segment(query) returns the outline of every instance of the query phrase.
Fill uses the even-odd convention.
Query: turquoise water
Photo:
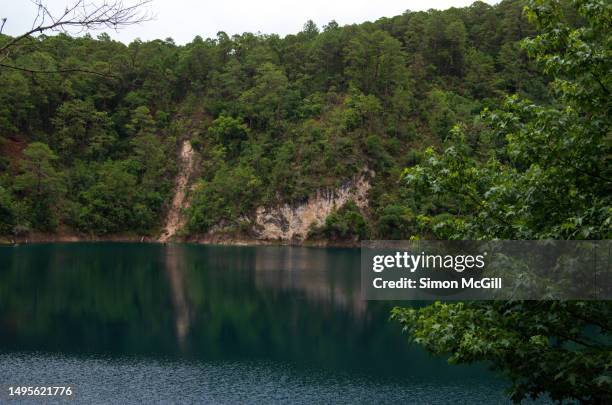
[[[0,248],[0,385],[0,402],[6,398],[7,385],[72,385],[75,401],[85,403],[410,403],[507,403],[503,390],[507,384],[483,366],[448,366],[444,359],[432,357],[417,346],[408,345],[398,325],[387,320],[392,303],[363,301],[360,293],[359,250],[282,247],[234,247],[179,245],[86,243],[80,244],[47,244]]]

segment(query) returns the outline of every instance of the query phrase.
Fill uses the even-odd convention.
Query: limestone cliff
[[[254,231],[258,239],[267,240],[273,240],[298,241],[303,240],[307,237],[309,229],[314,225],[322,225],[329,214],[334,210],[340,207],[352,199],[360,209],[364,210],[368,206],[367,193],[370,188],[369,178],[372,173],[366,173],[347,181],[337,189],[322,189],[302,203],[294,204],[286,204],[275,207],[261,207],[257,208],[254,220]]]

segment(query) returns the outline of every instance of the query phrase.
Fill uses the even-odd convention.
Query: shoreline
[[[360,247],[360,241],[338,241],[316,240],[275,240],[248,238],[217,236],[219,235],[197,235],[186,237],[178,237],[170,241],[160,241],[159,238],[141,235],[104,235],[56,234],[34,233],[27,236],[15,237],[0,236],[0,246],[7,245],[12,245],[54,243],[108,242],[129,243],[183,244],[212,245],[235,246],[281,246],[347,248],[355,248]]]

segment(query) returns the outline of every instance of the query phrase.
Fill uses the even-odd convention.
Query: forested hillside
[[[179,47],[170,39],[122,44],[103,34],[97,37],[42,36],[23,42],[2,63],[27,69],[0,68],[0,234],[18,236],[33,232],[76,232],[98,235],[121,234],[158,235],[172,198],[178,144],[188,138],[199,155],[199,179],[193,189],[186,233],[202,234],[218,223],[248,236],[255,207],[302,201],[319,189],[337,187],[363,171],[373,172],[366,211],[349,202],[311,234],[326,239],[365,238],[406,238],[423,231],[415,213],[436,202],[419,199],[401,179],[403,169],[421,162],[426,147],[439,148],[447,139],[454,124],[461,121],[467,141],[478,144],[482,127],[481,110],[499,106],[505,94],[514,94],[547,104],[547,79],[535,68],[518,42],[536,31],[523,15],[523,1],[508,0],[493,7],[478,1],[468,8],[409,13],[368,23],[341,27],[333,21],[321,28],[309,21],[299,33],[284,37],[246,33],[230,37],[221,31],[214,39],[195,38],[191,43]],[[57,69],[74,71],[49,74]],[[0,45],[11,39],[2,35]]]

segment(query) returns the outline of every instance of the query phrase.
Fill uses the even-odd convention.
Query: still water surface
[[[46,244],[0,248],[0,383],[4,392],[7,385],[72,385],[77,403],[375,403],[507,403],[503,391],[506,383],[482,366],[449,366],[444,359],[432,357],[418,347],[408,345],[398,325],[387,321],[392,303],[362,301],[360,291],[359,250],[282,247],[239,247],[139,244],[84,243],[80,244]],[[5,392],[0,394],[0,403],[7,397]]]

